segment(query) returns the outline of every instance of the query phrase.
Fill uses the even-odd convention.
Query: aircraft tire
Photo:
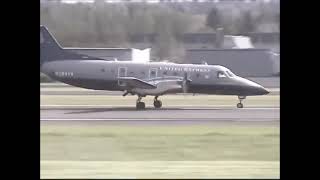
[[[136,109],[141,110],[141,109],[145,109],[145,103],[143,102],[138,102],[136,105]]]
[[[161,108],[162,106],[162,102],[160,100],[156,100],[155,102],[154,100],[154,107],[157,108]]]
[[[237,108],[243,108],[243,104],[242,103],[238,103],[237,106]]]

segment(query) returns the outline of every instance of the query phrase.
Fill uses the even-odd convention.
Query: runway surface
[[[41,83],[40,86],[40,94],[43,95],[109,95],[122,96],[123,92],[119,91],[107,91],[91,90],[80,88],[75,87],[62,83]],[[280,93],[280,78],[278,77],[261,77],[259,78],[247,78],[249,79],[260,84],[265,87],[270,91],[270,95],[279,95]]]
[[[41,121],[44,122],[52,121],[95,122],[103,122],[121,124],[165,124],[192,124],[215,123],[231,123],[244,122],[250,124],[279,124],[280,115],[280,111],[278,107],[261,107],[257,108],[251,107],[240,109],[229,107],[185,107],[172,107],[157,109],[151,108],[151,107],[144,110],[137,111],[134,107],[90,107],[86,108],[74,107],[57,107],[53,108],[43,107],[41,109]]]
[[[123,92],[121,91],[109,91],[91,90],[85,90],[83,89],[79,90],[76,88],[74,88],[75,90],[70,89],[68,90],[53,91],[49,90],[45,90],[41,89],[40,92],[41,95],[100,95],[117,96],[122,96],[123,94]],[[280,93],[280,91],[278,90],[271,90],[269,95],[279,95]],[[178,95],[183,95],[181,94],[175,94]]]

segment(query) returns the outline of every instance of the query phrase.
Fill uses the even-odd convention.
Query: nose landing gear
[[[243,108],[243,104],[241,102],[237,104],[237,108]]]
[[[239,101],[241,101],[237,104],[237,108],[243,108],[242,100],[243,100],[247,97],[245,96],[238,96]]]
[[[154,107],[157,108],[161,108],[162,106],[162,102],[156,98],[158,98],[158,96],[155,96],[154,103]]]

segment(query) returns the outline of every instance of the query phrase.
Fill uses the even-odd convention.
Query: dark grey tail
[[[62,60],[82,60],[95,59],[99,59],[101,58],[92,57],[74,52],[67,51],[61,47],[54,37],[53,37],[45,26],[40,25],[40,65],[41,65],[46,62]]]
[[[65,54],[64,50],[63,49],[56,40],[49,32],[47,28],[44,26],[40,26],[40,64],[42,64],[45,62],[46,62],[63,59]]]

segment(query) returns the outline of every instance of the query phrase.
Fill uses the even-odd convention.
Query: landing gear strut
[[[141,109],[145,109],[145,103],[143,102],[141,102],[142,96],[138,96],[138,98],[136,104],[136,109],[141,110]]]
[[[156,98],[158,98],[158,96],[155,96],[154,103],[154,107],[157,108],[161,108],[162,106],[162,102]]]
[[[247,97],[245,96],[238,96],[239,101],[241,101],[237,104],[237,108],[243,108],[242,100],[243,100]]]

